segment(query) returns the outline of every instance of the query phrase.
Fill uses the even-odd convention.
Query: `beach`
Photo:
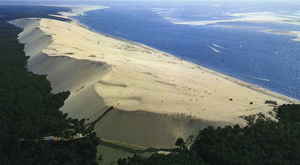
[[[67,113],[72,117],[80,119],[85,118],[92,122],[103,114],[108,107],[112,106],[115,108],[110,112],[94,127],[98,136],[106,139],[148,147],[173,148],[177,138],[182,136],[185,140],[192,134],[195,138],[200,130],[209,125],[222,126],[239,124],[245,127],[246,121],[241,117],[261,113],[275,120],[272,115],[273,105],[265,104],[266,100],[276,101],[280,105],[290,103],[299,103],[297,100],[227,76],[141,44],[94,32],[73,22],[64,22],[51,19],[27,18],[10,21],[17,26],[23,28],[23,32],[19,34],[19,41],[25,44],[25,54],[30,56],[27,66],[30,71],[37,74],[46,75],[51,84],[53,94],[69,90],[71,94],[61,109],[62,112]],[[60,13],[65,17],[70,14]],[[78,10],[82,12],[87,10]]]

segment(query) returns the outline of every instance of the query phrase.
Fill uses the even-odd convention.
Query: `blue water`
[[[229,23],[221,23],[218,25],[252,27],[256,28],[232,28],[218,27],[210,25],[201,26],[183,25],[177,25],[172,23],[179,21],[192,21],[226,19],[232,19],[231,13],[260,12],[275,12],[280,14],[296,16],[300,16],[296,14],[300,9],[300,2],[233,2],[235,3],[214,1],[205,2],[201,1],[195,2],[126,2],[122,1],[116,2],[79,2],[72,2],[72,4],[92,4],[108,6],[108,9],[87,12],[84,16],[74,17],[95,31],[141,43],[166,52],[217,71],[253,84],[296,98],[300,99],[300,53],[299,55],[300,42],[295,42],[290,39],[294,36],[287,36],[264,33],[261,31],[266,29],[287,30],[299,30],[300,26],[287,24],[278,24],[272,23],[258,24],[241,22]],[[42,2],[42,4],[56,4],[59,2]],[[30,2],[30,4],[41,4],[41,2]],[[60,4],[68,4],[71,2],[60,2]],[[221,46],[217,48],[214,44]],[[211,48],[218,50],[218,53]]]
[[[274,24],[232,23],[223,23],[223,25],[234,25],[260,27],[257,29],[244,29],[217,27],[208,25],[204,26],[178,25],[172,23],[172,20],[196,21],[201,20],[210,20],[214,17],[225,19],[232,19],[225,13],[255,12],[267,12],[278,11],[279,6],[282,13],[286,14],[298,11],[300,7],[296,8],[295,5],[284,7],[280,5],[274,5],[264,6],[257,4],[252,7],[242,3],[239,5],[231,5],[212,7],[211,3],[191,2],[166,4],[156,3],[144,3],[146,2],[133,5],[126,4],[121,6],[115,5],[109,5],[110,9],[87,12],[85,16],[79,17],[75,17],[82,23],[99,32],[123,38],[141,43],[172,54],[182,58],[228,75],[277,92],[300,99],[300,58],[299,54],[300,42],[295,42],[291,40],[292,36],[283,36],[261,32],[261,30],[269,29],[286,30],[296,30],[300,27],[295,25]],[[217,53],[211,49],[212,47],[217,49],[220,53]],[[223,48],[214,47],[213,43],[223,47]],[[165,19],[165,17],[171,17],[171,19]]]

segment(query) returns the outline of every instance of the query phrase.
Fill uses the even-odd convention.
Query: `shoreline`
[[[264,88],[258,85],[252,84],[248,82],[232,77],[220,72],[214,70],[209,68],[204,67],[198,64],[192,62],[186,59],[183,59],[178,57],[174,55],[143,44],[138,42],[129,40],[124,38],[119,37],[110,35],[94,30],[82,23],[78,20],[74,18],[70,18],[76,24],[81,27],[87,28],[86,29],[105,36],[116,39],[121,41],[128,42],[133,44],[140,45],[146,48],[155,50],[168,55],[185,61],[200,67],[200,69],[205,70],[210,73],[215,75],[220,76],[233,82],[239,85],[247,87],[250,89],[255,90],[262,93],[266,94],[270,96],[276,97],[276,98],[285,100],[291,103],[298,102],[300,102],[300,100],[296,98],[279,93],[278,92],[267,89]],[[92,10],[88,10],[84,12],[91,11]]]
[[[95,125],[95,132],[102,138],[146,147],[169,148],[174,147],[174,143],[178,137],[187,138],[191,135],[197,136],[199,129],[209,125],[217,126],[236,125],[245,126],[246,121],[240,117],[255,114],[262,113],[273,119],[275,118],[269,114],[275,107],[264,103],[267,100],[277,101],[279,105],[292,102],[299,103],[299,101],[271,91],[266,90],[250,84],[225,75],[169,54],[138,43],[99,33],[72,23],[49,19],[26,18],[11,21],[9,22],[24,29],[18,38],[20,42],[25,44],[26,55],[30,56],[27,66],[30,71],[37,74],[46,75],[51,84],[53,93],[58,93],[62,91],[70,91],[71,95],[60,110],[75,118],[81,119],[85,118],[94,121],[110,106],[114,106],[114,109]]]
[[[232,126],[238,123],[242,128],[246,123],[242,116],[261,113],[276,121],[274,114],[270,114],[275,107],[264,103],[267,99],[278,101],[279,105],[290,102],[299,103],[299,100],[262,88],[213,70],[139,43],[97,32],[79,23],[58,21],[51,19],[25,18],[9,22],[23,29],[18,38],[19,42],[25,44],[24,51],[29,58],[27,65],[28,70],[38,75],[46,75],[52,87],[52,93],[57,93],[69,90],[71,94],[60,110],[72,117],[89,121],[94,121],[101,117],[94,130],[100,138],[144,147],[165,148],[174,148],[178,137],[188,139],[191,135],[195,137],[199,134],[199,131],[209,126],[218,127]],[[97,149],[97,158],[101,155],[106,163],[131,156],[129,152],[120,148],[112,148],[108,146],[99,145]],[[115,106],[113,110],[107,113],[107,106]]]
[[[148,60],[157,59],[158,61],[154,60],[152,65],[158,65],[164,69],[168,69],[165,63],[175,63],[178,68],[173,66],[169,64],[169,66],[175,69],[180,70],[186,70],[186,69],[190,70],[191,74],[194,73],[200,78],[201,78],[200,74],[208,74],[208,77],[213,76],[216,80],[221,79],[223,81],[230,82],[236,84],[231,87],[237,88],[237,86],[251,90],[256,92],[262,94],[290,103],[294,103],[299,102],[298,100],[279,94],[251,84],[228,76],[218,72],[212,70],[182,59],[164,52],[157,50],[139,43],[126,40],[115,37],[112,37],[108,35],[104,35],[97,32],[91,31],[88,29],[84,28],[84,33],[91,33],[92,35],[96,34],[105,38],[107,38],[102,41],[98,41],[98,45],[99,47],[99,42],[103,42],[104,40],[108,40],[113,43],[112,47],[112,48],[118,52],[122,51],[122,54],[126,52],[132,54],[130,53],[136,52],[138,56],[134,57],[130,55],[124,55],[124,57],[118,56],[111,59],[107,61],[108,60],[96,59],[99,58],[110,58],[109,56],[105,57],[103,54],[108,52],[104,51],[100,56],[92,54],[93,55],[76,56],[76,55],[71,45],[67,46],[67,47],[71,53],[57,53],[57,50],[56,46],[52,48],[53,50],[49,50],[49,46],[46,48],[47,52],[43,49],[43,53],[50,54],[54,53],[52,56],[55,54],[55,56],[64,56],[72,58],[79,60],[87,60],[92,62],[95,61],[99,61],[99,60],[112,66],[117,64],[113,64],[123,58],[127,61],[125,65],[123,61],[121,61],[121,66],[129,69],[136,70],[130,66],[131,60],[136,60],[138,63],[135,63],[139,65],[138,61],[144,63],[144,61],[140,61],[140,58],[146,58],[148,62]],[[161,74],[161,73],[151,72],[150,70],[146,69],[145,73],[149,74],[156,79],[153,80],[156,81],[160,84],[172,84],[171,87],[174,83],[174,88],[179,85],[181,86],[185,86],[181,88],[187,88],[187,90],[191,90],[194,86],[187,87],[184,83],[175,85],[174,80],[177,79],[180,81],[185,81],[178,77],[174,77],[172,76],[168,78],[169,80],[166,80],[166,77],[160,77],[158,81],[156,74]],[[114,102],[116,96],[110,96],[110,94],[105,92],[97,93],[104,98],[104,101],[106,97],[113,97],[111,101],[105,105],[110,105],[119,106],[119,101]],[[115,83],[113,82],[105,82],[104,83],[102,79],[99,81],[101,85],[97,84],[99,87],[104,85],[105,86],[109,85],[109,89],[116,85],[110,85]],[[43,21],[51,23],[54,22],[60,24],[60,22],[49,19],[39,19],[38,22],[43,22]],[[140,98],[135,101],[128,101],[133,103],[133,107],[135,104],[140,104]],[[191,95],[186,97],[180,94],[184,101],[187,98],[192,97],[192,93],[184,95]],[[82,41],[77,40],[83,44],[87,43],[86,37],[83,37]],[[76,49],[86,49],[80,45],[73,47]],[[146,53],[145,57],[140,57],[140,51]],[[212,82],[205,80],[205,85],[209,85],[206,83],[216,83],[214,79]],[[130,78],[133,82],[131,83],[135,84],[135,81],[142,81],[135,78],[134,79]],[[58,42],[62,42],[61,39],[52,39],[52,42],[56,40]],[[69,23],[79,28],[83,28],[76,24]],[[221,87],[214,87],[210,87],[217,92],[216,88],[223,88]],[[119,44],[124,44],[121,49],[119,46],[114,46]],[[212,93],[208,92],[205,87],[204,93],[208,93],[209,95]],[[143,96],[136,95],[132,98],[138,98]],[[131,105],[125,102],[125,107],[127,106],[131,107]],[[47,28],[46,30],[42,29],[43,33],[47,33]],[[107,48],[100,45],[101,49],[105,49]],[[64,47],[60,47],[61,51],[64,51]],[[84,54],[89,54],[89,52],[80,52]],[[170,82],[169,78],[174,79],[173,82]],[[59,25],[62,26],[69,26],[67,22],[65,25]],[[139,108],[136,110],[144,110],[144,108]],[[181,76],[188,78],[186,74]],[[102,91],[102,88],[98,88],[98,91]],[[113,66],[112,72],[116,71]],[[45,25],[48,29],[50,25]],[[136,69],[137,74],[141,74]],[[147,77],[144,81],[149,81]],[[121,86],[128,86],[130,85],[119,85]],[[55,32],[51,31],[50,35]],[[73,35],[71,30],[69,33]],[[64,42],[72,42],[67,40]],[[225,97],[221,93],[221,97]],[[148,107],[147,103],[143,103]],[[169,94],[165,94],[161,93],[166,96]],[[122,73],[123,76],[127,75]],[[184,90],[181,92],[186,93]],[[95,49],[98,49],[96,45]],[[147,65],[146,63],[141,65]],[[138,87],[136,90],[140,90]],[[173,92],[177,92],[178,89]],[[108,96],[102,96],[106,94]],[[172,98],[176,100],[178,98]],[[161,59],[163,57],[166,59]],[[160,64],[162,62],[165,64]],[[162,73],[164,75],[167,73]],[[142,95],[146,95],[144,94],[140,93]],[[122,109],[127,109],[123,107]],[[52,38],[54,37],[52,34]],[[193,97],[195,96],[193,93]],[[130,95],[127,97],[131,97]],[[154,110],[153,108],[149,108]],[[78,28],[73,27],[76,29]],[[91,40],[92,38],[88,39]],[[56,52],[52,51],[55,50]],[[61,35],[57,34],[55,35]],[[61,29],[64,30],[66,29]],[[109,41],[104,41],[107,42]],[[93,43],[88,43],[91,44]],[[130,73],[132,72],[127,72]],[[194,87],[197,88],[199,87]],[[205,96],[200,96],[203,97]],[[262,100],[265,101],[267,100]]]
[[[268,89],[267,89],[256,84],[254,84],[245,81],[228,75],[219,71],[216,71],[212,69],[208,68],[205,67],[201,65],[188,60],[183,58],[178,57],[174,55],[163,51],[164,50],[159,50],[156,48],[151,47],[138,42],[129,40],[124,38],[119,37],[106,34],[92,29],[86,25],[82,23],[78,20],[74,18],[70,18],[68,17],[72,22],[73,23],[81,27],[83,27],[98,34],[113,38],[119,40],[146,47],[146,48],[156,50],[163,53],[174,57],[191,63],[197,65],[203,69],[211,73],[222,77],[222,76],[227,79],[242,86],[244,86],[257,91],[260,92],[261,92],[270,96],[273,96],[277,98],[286,100],[287,101],[292,103],[295,102],[300,102],[300,100],[297,98],[290,96]],[[84,12],[93,11],[91,10],[85,10]],[[105,7],[102,9],[106,9],[110,7]],[[267,31],[262,31],[265,32],[269,32]],[[100,10],[103,8],[99,9]]]
[[[213,69],[207,68],[201,65],[188,60],[183,58],[178,57],[174,55],[143,44],[138,42],[115,36],[110,35],[94,30],[82,23],[78,20],[74,18],[71,17],[76,16],[83,16],[86,12],[96,10],[102,10],[110,8],[106,6],[94,5],[53,5],[35,4],[32,6],[38,6],[59,7],[63,7],[68,8],[71,10],[68,12],[59,12],[56,14],[49,14],[49,16],[57,17],[58,18],[62,18],[70,20],[70,23],[79,26],[96,33],[112,38],[122,41],[124,41],[132,44],[144,46],[146,48],[156,50],[163,53],[174,57],[191,63],[197,65],[201,67],[201,69],[205,69],[209,72],[216,75],[223,76],[232,81],[242,86],[246,86],[250,88],[259,92],[262,92],[271,96],[275,96],[276,98],[283,99],[289,102],[299,102],[300,100],[300,99],[287,95],[283,94],[285,93],[280,93],[280,91],[274,91],[270,89],[267,89],[257,84],[252,84],[251,82],[247,82],[243,80],[233,77],[232,77],[221,71],[217,71]],[[265,30],[261,32],[276,34],[283,34],[280,32],[269,32],[273,30]],[[298,36],[292,32],[288,33],[289,34],[284,33],[285,35]],[[292,40],[297,41],[298,41],[298,38]],[[20,5],[18,4],[11,4],[14,5]],[[4,4],[0,4],[1,5],[6,5]],[[27,6],[31,6],[33,5],[29,5]]]
[[[233,77],[219,71],[216,71],[212,69],[204,67],[202,65],[194,63],[193,62],[183,58],[178,57],[174,55],[140,43],[123,38],[106,34],[92,29],[79,21],[79,20],[71,17],[76,16],[83,16],[85,12],[96,10],[102,10],[110,8],[106,6],[94,5],[33,5],[35,6],[39,6],[60,7],[65,7],[70,9],[70,11],[68,12],[59,12],[56,14],[49,14],[49,16],[68,19],[73,24],[79,26],[96,33],[112,38],[133,44],[142,46],[146,48],[155,50],[182,60],[189,62],[198,66],[202,69],[204,69],[211,73],[225,78],[232,81],[233,82],[238,84],[268,95],[273,96],[277,98],[286,100],[287,101],[292,103],[295,102],[299,102],[300,100],[291,96],[285,95],[285,94],[270,90],[255,84]],[[265,32],[270,32],[268,31],[262,31]]]

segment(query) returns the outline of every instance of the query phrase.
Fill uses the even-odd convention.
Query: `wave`
[[[155,13],[161,16],[165,19],[168,20],[173,23],[174,22],[183,21],[181,20],[180,19],[171,17],[172,12],[173,12],[177,9],[175,8],[151,8],[152,13],[153,12],[157,12]]]
[[[271,80],[263,78],[256,77],[245,75],[244,76],[254,79],[268,82]]]
[[[160,11],[158,12],[156,13],[158,14],[170,14],[170,11]]]
[[[175,10],[175,8],[151,8],[151,11],[158,12],[163,12],[161,13],[166,12],[170,12]]]
[[[163,18],[172,22],[173,21],[179,21],[179,19],[170,17],[168,16],[163,16]]]
[[[163,8],[151,8],[151,11],[155,11],[158,12],[163,10]]]

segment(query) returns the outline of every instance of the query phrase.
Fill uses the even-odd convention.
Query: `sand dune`
[[[70,90],[71,94],[61,109],[72,117],[87,118],[94,120],[104,112],[108,106],[115,106],[114,110],[108,113],[96,126],[96,131],[100,137],[107,139],[144,146],[161,147],[173,147],[176,139],[180,137],[186,138],[191,135],[197,136],[198,130],[208,125],[245,124],[244,120],[239,116],[254,114],[261,112],[266,113],[272,110],[271,106],[264,104],[265,100],[274,100],[280,104],[297,101],[226,76],[143,45],[99,34],[73,24],[49,19],[20,19],[9,22],[25,29],[19,36],[20,42],[25,43],[25,52],[30,58],[28,62],[28,68],[35,73],[48,75],[47,79],[51,82],[53,93]]]

